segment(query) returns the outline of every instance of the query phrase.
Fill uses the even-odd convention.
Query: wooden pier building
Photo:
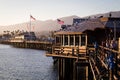
[[[46,56],[51,56],[56,59],[58,60],[59,70],[59,80],[80,80],[78,79],[84,80],[88,80],[88,72],[89,72],[88,68],[89,64],[87,52],[87,35],[85,33],[77,32],[68,32],[60,31],[62,32],[58,32],[54,33],[55,37],[55,44],[53,46],[52,51],[46,54]]]
[[[120,28],[119,27],[120,23],[119,25],[120,19],[118,18],[107,18],[101,17],[103,18],[90,19],[83,21],[80,23],[67,27],[67,26],[65,27],[61,30],[59,30],[54,33],[55,37],[55,43],[52,47],[46,54],[46,56],[51,57],[57,62],[58,67],[58,71],[59,77],[58,75],[58,80],[120,80],[120,62],[119,64],[120,59],[119,55],[120,53],[118,50],[114,50],[105,46],[101,45],[102,41],[104,41],[107,39],[112,40],[110,39],[116,38],[116,40],[117,40],[120,34],[119,33]],[[93,45],[96,40],[98,43],[98,47],[96,50]],[[112,60],[110,55],[115,55],[113,56],[112,56]],[[117,35],[114,34],[119,34]],[[91,45],[92,43],[92,47]]]

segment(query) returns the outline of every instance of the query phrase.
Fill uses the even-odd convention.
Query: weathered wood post
[[[76,80],[77,76],[76,75],[77,68],[76,63],[76,61],[73,61],[73,80]]]
[[[58,80],[62,80],[62,71],[61,73],[62,70],[61,65],[62,67],[61,62],[62,62],[60,57],[58,60],[58,71],[59,77],[58,75]]]
[[[74,56],[74,48],[72,48],[72,56]]]

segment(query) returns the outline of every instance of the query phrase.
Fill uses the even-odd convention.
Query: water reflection
[[[45,51],[29,49],[26,49],[14,48],[10,46],[6,45],[1,45],[0,43],[0,80],[57,80],[57,71],[53,64],[53,62],[52,58],[49,58],[45,56]]]

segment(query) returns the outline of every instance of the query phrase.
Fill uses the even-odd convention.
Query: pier
[[[58,65],[58,71],[59,77],[58,75],[58,80],[91,80],[102,80],[100,79],[107,80],[119,80],[120,78],[120,60],[119,56],[120,52],[112,49],[107,48],[103,46],[99,45],[98,49],[98,53],[96,55],[95,48],[92,46],[87,46],[86,48],[82,46],[83,47],[77,46],[63,46],[53,45],[52,43],[42,42],[33,41],[23,42],[10,42],[6,41],[8,42],[0,42],[6,44],[10,44],[16,47],[26,48],[30,48],[39,49],[47,50],[46,55],[46,56],[51,57],[53,57],[55,66],[56,65]],[[114,54],[113,60],[114,64],[114,66],[111,70],[108,60],[109,61],[108,57],[112,54]],[[74,41],[76,39],[75,37]],[[86,38],[87,40],[87,35]],[[75,44],[74,42],[73,45]],[[81,36],[81,33],[80,34]]]
[[[119,56],[120,52],[117,50],[113,50],[115,49],[108,48],[102,45],[98,45],[96,49],[95,44],[96,43],[92,44],[88,44],[91,42],[89,40],[91,39],[90,35],[85,34],[87,33],[68,31],[59,31],[54,33],[55,37],[55,44],[52,46],[51,50],[50,48],[46,54],[46,56],[51,57],[53,57],[54,61],[55,64],[58,65],[58,71],[59,77],[58,75],[58,80],[119,80],[120,78],[120,54]],[[95,35],[99,35],[101,33],[99,33]],[[97,32],[99,32],[98,30]],[[99,39],[101,39],[100,37]]]
[[[54,39],[55,39],[54,43],[50,42],[46,42],[30,40],[16,41],[14,39],[10,41],[6,41],[0,42],[4,44],[9,44],[15,47],[26,48],[38,49],[42,50],[46,50],[46,54],[44,54],[48,57],[52,57],[54,61],[53,64],[58,66],[58,80],[120,80],[120,53],[119,49],[120,43],[119,45],[117,44],[118,49],[112,48],[110,44],[112,43],[112,39],[116,40],[119,44],[120,42],[120,36],[119,32],[120,30],[119,25],[118,23],[116,27],[117,29],[116,33],[119,35],[112,35],[115,33],[111,32],[115,29],[113,27],[109,26],[110,22],[114,21],[114,18],[101,18],[99,19],[91,19],[87,21],[87,20],[78,26],[78,24],[77,24],[70,26],[66,26],[64,27],[60,30],[54,32]],[[107,42],[106,40],[110,41],[109,42],[109,46],[108,48],[105,43],[105,45],[100,44],[103,42]],[[119,18],[115,18],[115,20],[120,20]],[[17,36],[16,40],[18,38]],[[98,43],[98,44],[95,43],[99,42]],[[106,24],[105,22],[106,20]]]
[[[52,46],[54,44],[52,42],[48,42],[36,41],[1,41],[0,43],[3,44],[7,44],[11,45],[15,47],[22,48],[28,48],[35,49],[46,50]]]
[[[48,52],[47,51],[46,56],[50,57],[54,57],[52,58],[57,59],[58,62],[56,63],[58,66],[59,79],[57,80],[69,80],[67,79],[72,80],[102,80],[100,79],[107,80],[119,80],[120,78],[120,59],[118,54],[120,54],[120,52],[114,50],[101,46],[99,46],[97,55],[95,52],[95,49],[90,47],[87,47],[86,52],[82,53],[81,49],[77,50],[79,49],[75,47],[74,48],[68,47],[59,47],[59,49],[55,47],[54,48],[55,53],[54,51],[54,53]],[[114,67],[112,69],[109,67],[112,67],[109,62],[109,61],[108,57],[112,54],[115,56],[113,57]],[[104,49],[104,53],[103,51]]]

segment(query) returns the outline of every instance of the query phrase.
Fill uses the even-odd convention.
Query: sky
[[[54,20],[58,18],[63,17],[74,15],[76,15],[80,17],[83,17],[96,14],[109,12],[114,11],[120,11],[120,0],[0,0],[0,25],[2,26],[16,24],[20,23],[27,22],[30,20],[30,14],[38,20],[43,20],[41,21],[52,19]]]

